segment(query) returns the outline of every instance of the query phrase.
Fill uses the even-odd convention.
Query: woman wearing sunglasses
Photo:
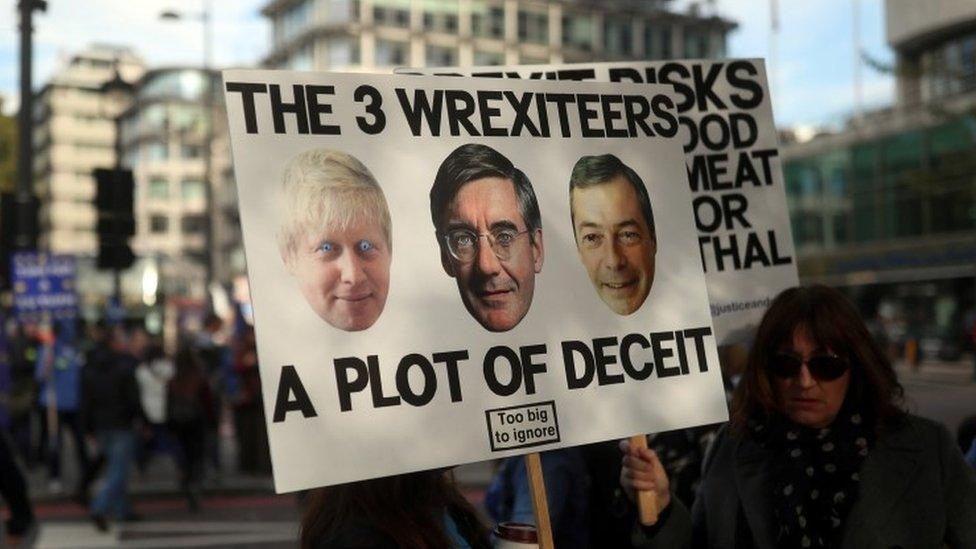
[[[650,527],[636,526],[633,539],[638,547],[805,548],[943,548],[976,548],[976,475],[966,464],[947,430],[940,425],[902,411],[903,390],[887,358],[871,336],[853,305],[838,291],[822,286],[787,289],[774,300],[758,328],[745,372],[733,398],[730,424],[718,435],[703,468],[703,479],[691,512],[669,493],[669,481],[656,455],[648,450],[629,447],[625,441],[621,484],[632,500],[635,489],[653,491],[661,510],[658,522]]]

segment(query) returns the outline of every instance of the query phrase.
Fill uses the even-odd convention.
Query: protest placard
[[[11,258],[11,275],[14,309],[18,318],[23,321],[38,322],[45,318],[52,319],[72,319],[77,316],[78,302],[76,290],[76,266],[75,259],[72,255],[31,252],[16,252]]]
[[[689,210],[671,205],[689,203],[672,89],[661,86],[539,82],[234,70],[223,73],[276,488],[281,492],[550,449],[725,420],[727,413],[693,220]]]
[[[770,302],[782,290],[799,284],[778,146],[778,141],[764,63],[762,59],[728,59],[724,60],[689,60],[497,67],[402,69],[400,73],[469,76],[516,79],[670,84],[674,88],[683,149],[686,155],[687,178],[691,192],[689,209],[694,212],[698,244],[707,284],[716,339],[719,345],[741,343],[749,340]]]

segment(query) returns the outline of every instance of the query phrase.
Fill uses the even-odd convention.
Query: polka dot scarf
[[[845,520],[859,492],[860,468],[869,451],[872,438],[861,413],[842,410],[833,423],[827,428],[813,429],[797,425],[779,416],[768,421],[751,423],[750,427],[756,440],[773,453],[773,507],[779,530],[776,543],[779,548],[832,548],[840,546]]]

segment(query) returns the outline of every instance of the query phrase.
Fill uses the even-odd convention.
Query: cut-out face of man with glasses
[[[541,271],[544,258],[543,237],[538,204],[530,182],[508,159],[493,149],[484,145],[468,144],[455,149],[441,164],[430,193],[432,218],[440,247],[442,264],[446,273],[456,281],[463,303],[471,315],[487,330],[498,332],[509,330],[517,325],[527,313],[533,299],[535,275]]]
[[[648,193],[640,177],[613,155],[607,154],[599,156],[583,156],[574,167],[570,183],[570,203],[573,226],[580,258],[598,295],[612,311],[620,315],[629,315],[638,310],[647,298],[654,280],[656,245],[656,232]]]

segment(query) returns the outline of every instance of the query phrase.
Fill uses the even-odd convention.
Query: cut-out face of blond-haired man
[[[288,271],[294,277],[302,294],[315,313],[329,324],[344,331],[360,331],[371,327],[381,315],[388,295],[392,254],[390,216],[383,192],[368,169],[359,161],[346,153],[325,149],[313,149],[296,155],[288,164],[282,177],[283,205],[283,222],[279,237],[279,249]]]

